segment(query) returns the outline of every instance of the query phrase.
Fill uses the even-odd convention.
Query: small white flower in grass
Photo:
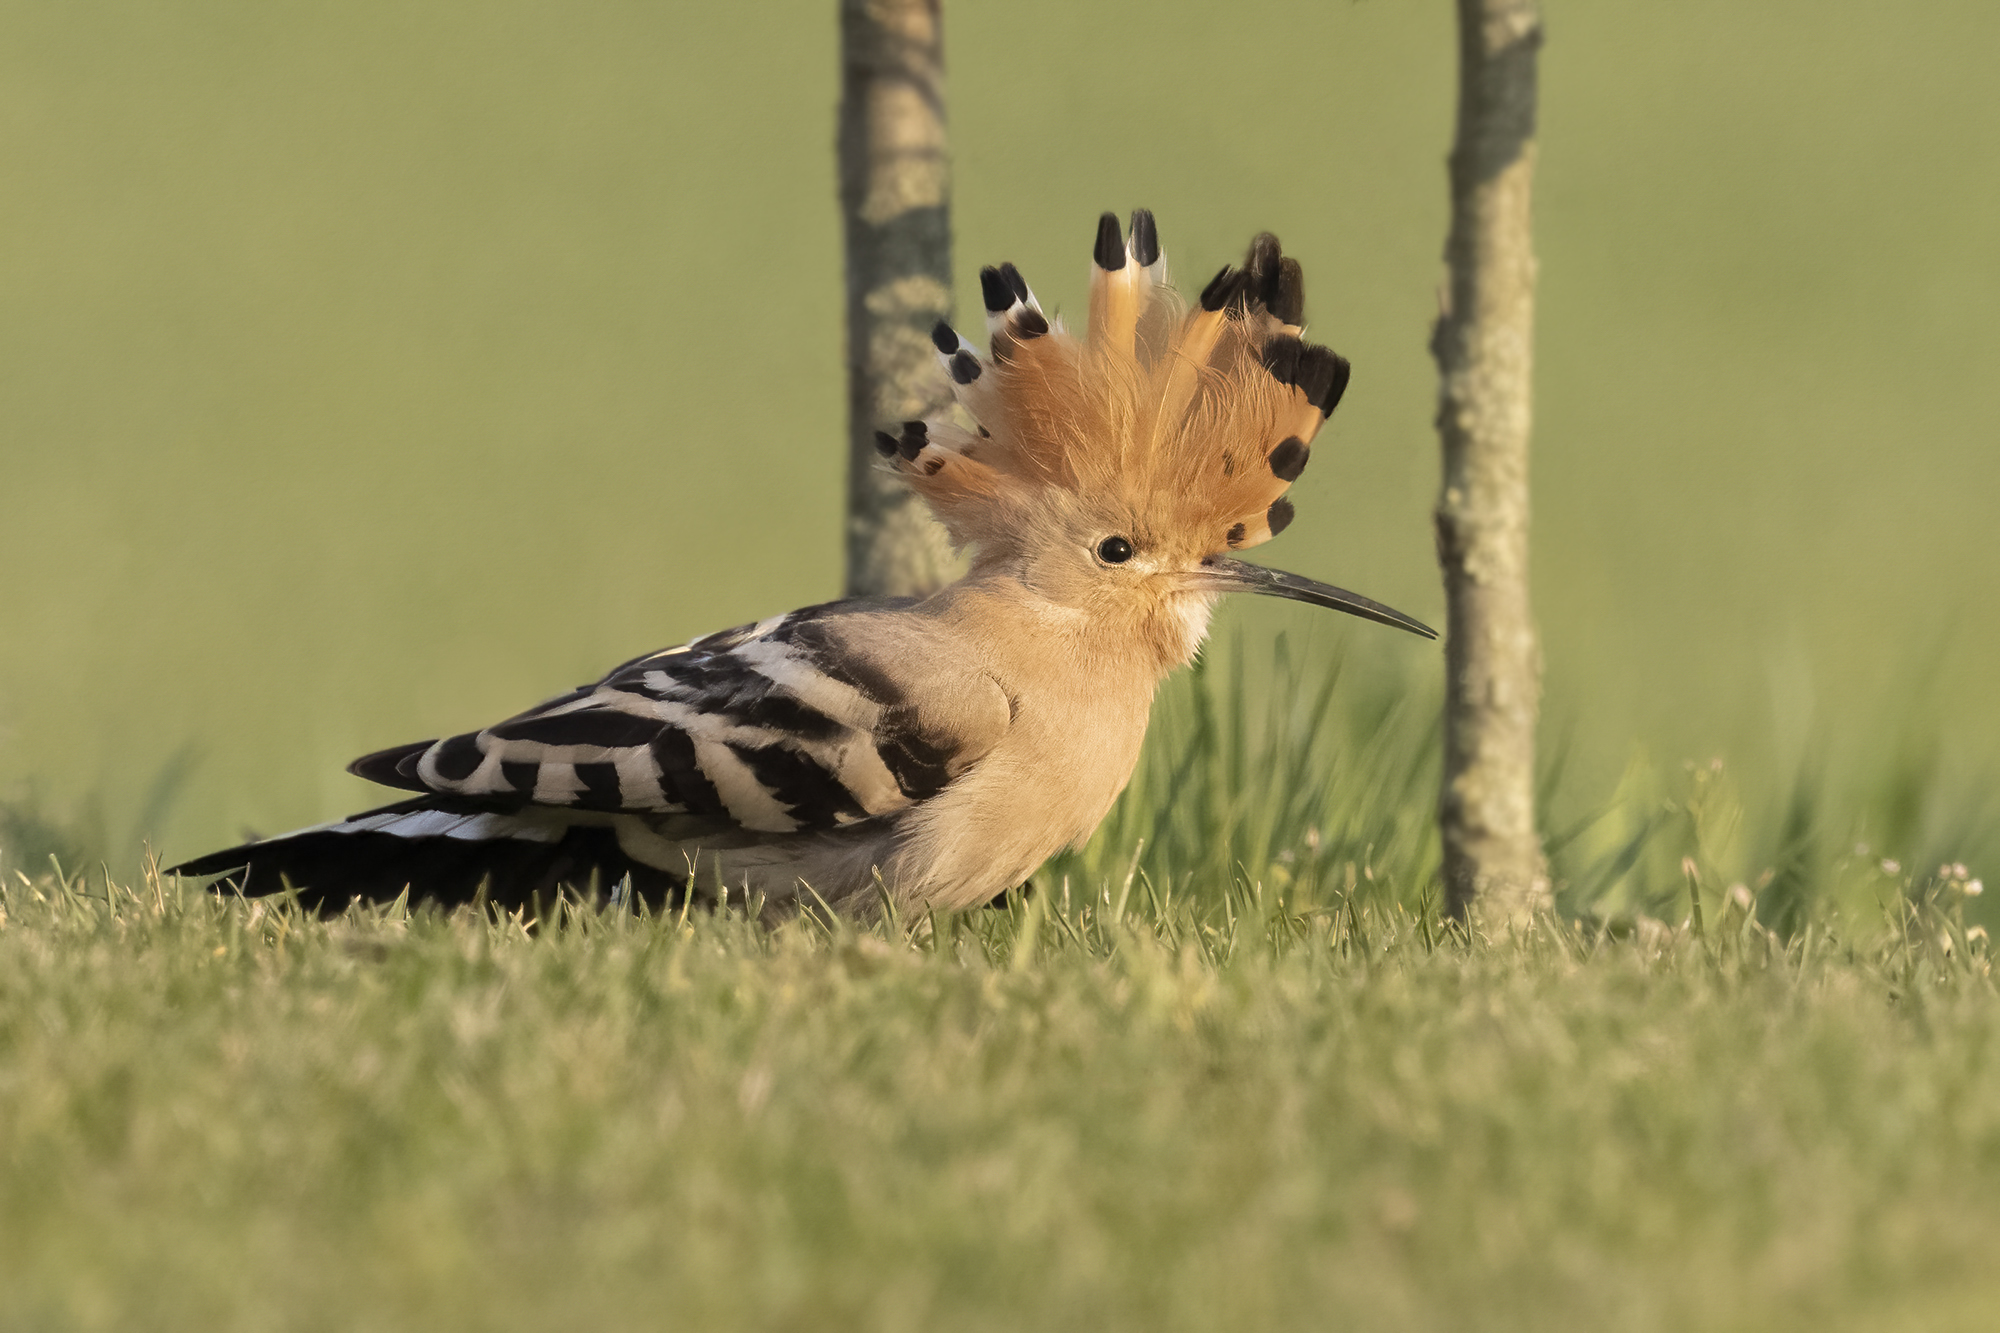
[[[1953,863],[1950,868],[1952,877],[1956,879],[1963,880],[1969,878],[1969,873],[1966,866],[1962,863]]]
[[[1901,873],[1900,863],[1893,859],[1885,858],[1880,862],[1882,873],[1893,876]]]
[[[1739,882],[1732,885],[1729,890],[1729,897],[1736,905],[1746,911],[1750,910],[1753,904],[1752,894],[1745,884]]]
[[[1967,897],[1976,897],[1983,893],[1983,884],[1981,880],[1975,878],[1968,881],[1965,885],[1963,891]]]

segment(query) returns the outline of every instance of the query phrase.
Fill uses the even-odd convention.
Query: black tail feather
[[[686,895],[687,879],[632,859],[620,846],[613,828],[574,824],[550,842],[507,837],[478,840],[439,836],[413,837],[371,830],[316,829],[211,853],[174,866],[169,872],[193,877],[220,876],[212,887],[255,897],[282,891],[288,883],[308,908],[342,910],[351,900],[391,901],[408,888],[411,898],[449,906],[473,902],[484,884],[488,901],[510,910],[552,900],[559,889],[575,895],[603,897],[628,878],[633,895],[659,908],[677,907]],[[456,808],[449,800],[428,797],[368,812],[373,815]]]

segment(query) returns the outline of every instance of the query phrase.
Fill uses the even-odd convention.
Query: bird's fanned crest
[[[1340,400],[1350,376],[1347,360],[1303,338],[1303,271],[1268,232],[1254,238],[1241,268],[1224,267],[1188,308],[1168,285],[1153,214],[1138,209],[1127,232],[1110,213],[1100,219],[1095,243],[1086,336],[1079,338],[1047,316],[1017,269],[1007,263],[981,271],[989,344],[985,355],[946,324],[933,333],[939,357],[969,422],[943,416],[877,435],[887,463],[906,476],[960,542],[986,547],[1005,542],[1024,515],[1048,504],[1051,490],[1120,506],[1152,531],[1187,534],[1213,551],[1254,547],[1282,531],[1293,515],[1285,493],[1306,466],[1315,434]]]

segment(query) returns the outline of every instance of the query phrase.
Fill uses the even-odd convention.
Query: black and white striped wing
[[[381,751],[356,760],[349,771],[389,786],[497,802],[645,814],[685,814],[770,835],[837,828],[902,810],[935,794],[992,747],[1009,720],[1004,699],[941,727],[899,679],[846,641],[840,602],[710,635],[627,663],[603,679],[481,731]]]

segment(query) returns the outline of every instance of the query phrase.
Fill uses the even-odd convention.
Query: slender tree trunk
[[[951,254],[940,0],[841,0],[842,93],[838,134],[839,187],[845,239],[850,434],[845,584],[850,595],[921,595],[940,587],[958,572],[946,535],[908,488],[879,464],[873,433],[887,424],[929,415],[949,403],[949,388],[936,366],[930,330],[951,313]]]
[[[1456,141],[1450,160],[1452,214],[1447,247],[1449,290],[1432,341],[1441,379],[1438,423],[1444,466],[1435,526],[1448,606],[1445,756],[1440,812],[1448,912],[1504,927],[1524,926],[1552,904],[1534,811],[1534,742],[1540,690],[1540,657],[1528,594],[1529,468],[1534,277],[1530,203],[1535,147],[1538,53],[1543,33],[1535,0],[1459,0],[1460,74]]]

